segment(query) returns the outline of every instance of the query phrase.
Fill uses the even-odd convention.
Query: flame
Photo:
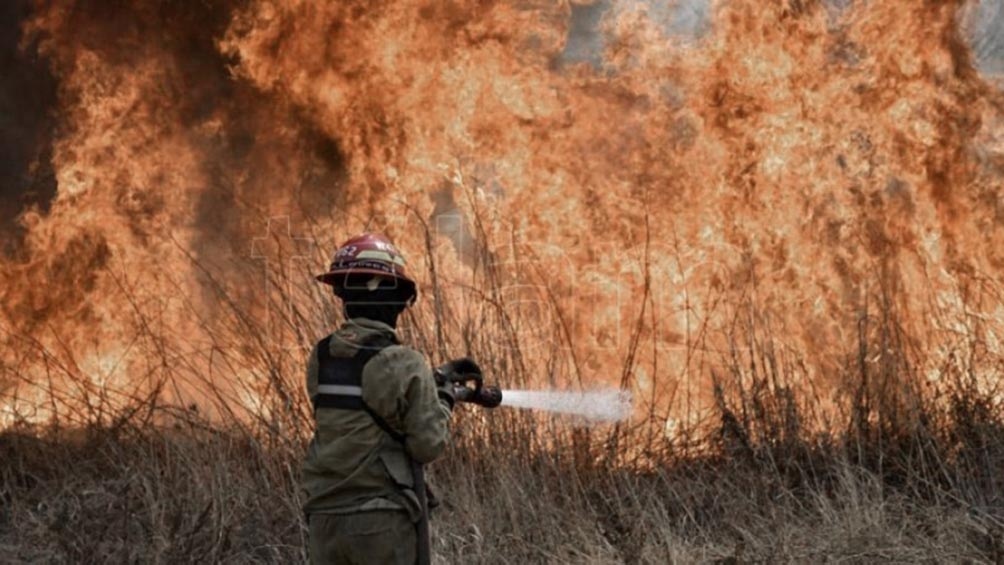
[[[991,74],[1000,64],[980,22],[998,18],[992,3],[731,0],[711,3],[409,1],[396,3],[253,0],[183,10],[145,1],[115,11],[61,0],[40,3],[24,28],[50,62],[59,85],[59,126],[52,142],[56,194],[48,209],[22,211],[23,241],[2,266],[2,322],[9,341],[5,372],[31,381],[46,356],[62,357],[67,373],[84,373],[98,386],[181,367],[202,379],[179,387],[194,394],[234,373],[268,383],[270,372],[240,358],[262,342],[250,326],[270,332],[264,344],[284,350],[282,377],[297,383],[303,348],[331,323],[304,271],[320,267],[336,242],[364,228],[388,231],[411,259],[426,296],[415,317],[432,355],[448,355],[478,339],[516,355],[531,379],[550,382],[622,384],[676,419],[690,403],[710,400],[709,371],[729,358],[729,334],[741,319],[768,331],[814,387],[836,387],[869,308],[878,300],[896,312],[909,347],[923,350],[921,374],[937,374],[968,338],[999,359],[1004,319],[1000,296],[1004,256],[1004,96]],[[277,242],[263,276],[256,240]],[[110,377],[105,362],[76,364],[76,353],[95,359],[122,358]],[[262,231],[269,218],[289,217],[287,233]],[[213,356],[226,349],[228,366],[219,379]],[[19,356],[27,337],[46,353]]]

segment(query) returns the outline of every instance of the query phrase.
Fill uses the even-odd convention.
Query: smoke
[[[629,391],[611,389],[579,392],[571,391],[542,391],[520,390],[504,390],[502,394],[502,405],[518,408],[533,409],[581,418],[586,423],[616,422],[629,418],[632,413],[632,397]]]
[[[981,71],[989,75],[995,75],[1000,78],[1004,78],[1004,0],[974,0],[967,5],[967,11],[964,23],[971,46]]]
[[[608,30],[618,18],[639,16],[650,22],[666,37],[696,40],[708,32],[710,25],[711,0],[684,0],[673,2],[663,2],[652,0],[597,0],[592,2],[574,3],[570,6],[569,25],[565,44],[559,60],[564,64],[587,63],[598,70],[603,65],[604,51],[608,46]]]
[[[603,50],[607,47],[603,23],[605,19],[618,17],[631,12],[643,11],[646,19],[654,24],[667,36],[693,39],[701,37],[710,31],[713,0],[680,0],[664,2],[649,0],[594,0],[571,4],[570,25],[564,50],[560,56],[563,63],[585,62],[597,68],[603,64]],[[980,70],[990,76],[1004,76],[1004,0],[970,0],[964,7],[964,31]],[[837,20],[848,9],[853,7],[854,0],[825,0],[825,4]]]
[[[23,42],[20,26],[30,12],[30,0],[8,0],[0,4],[0,149],[0,234],[5,240],[0,252],[12,253],[17,242],[15,218],[27,208],[38,206],[46,210],[55,192],[55,182],[51,162],[51,137],[54,125],[53,114],[56,98],[56,84],[46,62],[38,56],[30,42]]]

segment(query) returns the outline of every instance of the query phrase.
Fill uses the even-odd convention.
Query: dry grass
[[[1004,420],[973,392],[953,397],[949,404],[924,403],[910,419],[812,436],[795,424],[800,409],[786,391],[761,384],[753,377],[751,388],[730,393],[721,387],[717,426],[690,444],[663,445],[643,468],[614,461],[607,452],[616,435],[620,445],[636,445],[640,431],[607,429],[573,430],[559,422],[499,411],[486,416],[467,409],[457,415],[455,442],[446,457],[434,466],[433,477],[446,502],[435,514],[435,547],[441,563],[629,563],[1004,562]],[[125,417],[81,427],[13,427],[0,436],[0,490],[4,504],[0,519],[0,550],[5,562],[287,562],[302,560],[305,534],[296,479],[303,446],[301,435],[274,433],[277,427],[213,423],[194,411],[172,411],[169,426],[134,409]],[[543,436],[551,440],[547,448],[539,448]]]
[[[747,304],[708,373],[716,404],[705,419],[670,436],[661,433],[666,408],[655,398],[633,424],[577,430],[564,422],[501,409],[488,414],[466,408],[456,414],[454,445],[430,473],[446,503],[434,514],[435,550],[441,563],[631,563],[1004,562],[1004,423],[999,390],[984,386],[999,380],[1001,364],[975,339],[957,352],[965,362],[945,366],[935,387],[920,385],[917,357],[901,334],[891,307],[861,313],[860,342],[833,380],[845,383],[835,401],[805,392],[805,369],[774,342],[765,317]],[[275,335],[302,346],[321,334],[334,313],[314,295],[275,294],[271,311],[284,313],[267,332],[251,309],[204,268],[205,287],[217,309],[209,314],[193,300],[190,309],[206,340],[198,344],[151,318],[150,300],[140,301],[121,289],[134,308],[132,349],[145,364],[141,382],[95,384],[70,351],[8,331],[7,343],[18,346],[18,362],[1,365],[7,403],[27,390],[44,399],[48,424],[33,423],[29,412],[14,416],[0,438],[0,562],[292,562],[304,559],[304,522],[299,510],[298,469],[310,428],[309,413],[301,387],[303,349],[276,346]],[[452,312],[449,300],[428,301],[409,318],[412,342],[438,359],[460,350],[474,354],[492,375],[506,375],[509,384],[550,379],[570,362],[559,348],[531,354],[502,297],[502,275],[485,266],[478,286],[484,298],[478,311]],[[444,290],[432,264],[432,297]],[[198,408],[176,401],[197,391]],[[288,272],[273,288],[290,289]],[[553,334],[565,340],[559,315]]]
[[[583,463],[567,456],[570,445],[556,445],[553,452],[523,453],[496,438],[487,450],[477,448],[486,438],[465,433],[435,469],[434,479],[446,503],[435,514],[436,551],[442,563],[582,563],[951,562],[1000,563],[1004,559],[1003,514],[999,487],[1002,451],[999,444],[987,453],[997,477],[974,475],[967,463],[945,461],[944,480],[882,472],[827,449],[803,446],[800,454],[789,460],[765,445],[748,453],[666,461],[665,466],[644,471]],[[300,449],[292,444],[263,441],[242,430],[202,427],[196,419],[170,428],[125,426],[113,429],[7,431],[0,439],[2,510],[0,514],[0,551],[4,562],[286,562],[303,560],[304,532],[296,481]]]

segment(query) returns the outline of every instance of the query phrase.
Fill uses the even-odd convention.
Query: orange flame
[[[964,2],[728,1],[661,6],[653,2],[338,2],[256,0],[180,14],[153,4],[106,11],[64,0],[41,4],[27,27],[51,61],[60,85],[60,125],[53,156],[58,192],[48,213],[26,210],[21,253],[2,264],[4,325],[12,335],[31,336],[52,351],[127,352],[141,326],[172,343],[178,355],[202,355],[219,340],[216,287],[223,286],[256,317],[269,315],[272,290],[292,304],[314,304],[306,275],[279,289],[247,276],[247,261],[266,217],[290,216],[294,234],[276,252],[321,266],[333,243],[363,228],[387,229],[420,268],[428,313],[452,303],[459,321],[430,346],[438,354],[464,347],[463,331],[499,301],[526,319],[517,346],[538,373],[556,381],[624,382],[668,413],[678,413],[685,398],[708,399],[708,379],[743,304],[754,304],[780,345],[819,387],[840,374],[870,300],[884,299],[896,310],[913,347],[925,349],[922,370],[937,373],[966,335],[999,356],[1004,322],[1001,281],[1004,264],[1004,98],[990,77],[979,72],[966,35],[974,13]],[[321,315],[303,336],[286,327],[300,346],[321,330]],[[41,362],[16,363],[13,355],[6,365],[36,376]],[[319,248],[299,249],[295,239],[314,238]],[[248,346],[233,333],[224,341]]]

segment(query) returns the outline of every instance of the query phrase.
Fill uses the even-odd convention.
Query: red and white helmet
[[[417,295],[415,281],[406,275],[404,257],[388,238],[377,234],[363,233],[348,240],[339,247],[327,272],[315,277],[318,281],[333,286],[336,295],[341,296],[344,290],[365,288],[366,284],[360,281],[368,281],[378,277],[390,279],[399,284],[404,292],[406,302],[413,302]]]

